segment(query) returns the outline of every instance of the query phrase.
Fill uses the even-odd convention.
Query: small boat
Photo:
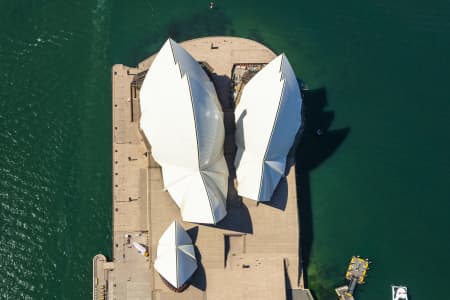
[[[209,6],[211,10],[212,9],[215,8],[215,2],[211,1]]]
[[[138,253],[142,255],[148,257],[149,255],[149,251],[148,253],[147,247],[139,243],[135,242],[132,243],[132,244],[138,251]]]
[[[392,286],[392,300],[408,300],[407,289],[407,287],[405,286]]]

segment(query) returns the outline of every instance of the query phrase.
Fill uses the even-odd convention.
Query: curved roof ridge
[[[157,248],[157,255],[154,264],[155,269],[160,273],[163,278],[176,288],[179,288],[189,280],[198,267],[198,265],[192,240],[183,227],[175,220],[168,227],[164,232],[159,240]]]
[[[224,162],[223,147],[225,132],[223,121],[223,114],[218,103],[217,95],[213,85],[205,72],[191,55],[173,40],[168,39],[156,56],[144,80],[140,95],[141,107],[141,127],[149,142],[152,146],[152,153],[155,159],[162,167],[165,186],[174,200],[180,208],[184,220],[200,223],[218,223],[226,214],[226,192],[228,188],[228,170]],[[212,180],[220,191],[221,199],[210,199],[212,196],[207,183]],[[211,169],[218,174],[206,182],[201,171]],[[197,215],[191,208],[196,205],[205,206],[197,209]],[[183,211],[184,206],[190,211]],[[190,202],[187,206],[186,201]]]
[[[273,169],[265,162],[272,161],[269,165],[274,166],[273,162],[285,165],[288,152],[293,143],[301,122],[301,109],[302,101],[300,91],[295,74],[285,54],[283,53],[274,59],[254,76],[243,88],[240,102],[236,108],[235,120],[242,120],[236,123],[237,128],[236,139],[237,145],[241,154],[235,161],[238,184],[238,194],[257,201],[270,201],[275,188],[285,172],[280,172],[279,168]]]

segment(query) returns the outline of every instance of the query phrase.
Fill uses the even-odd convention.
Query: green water
[[[217,9],[210,12],[207,1],[112,1],[0,0],[0,229],[0,299],[89,299],[91,288],[91,257],[97,253],[111,254],[111,104],[110,68],[113,63],[135,64],[157,50],[169,34],[178,41],[206,35],[235,35],[259,40],[277,52],[285,51],[299,77],[306,81],[311,90],[305,97],[306,132],[299,154],[298,178],[302,221],[302,241],[307,262],[308,284],[320,300],[335,299],[332,288],[341,283],[349,256],[356,254],[369,257],[373,262],[366,285],[357,289],[358,300],[390,299],[390,283],[408,284],[412,300],[448,298],[446,288],[450,263],[450,190],[450,137],[449,133],[450,99],[448,91],[450,75],[450,2],[445,0],[425,1],[410,0],[348,1],[217,1]],[[318,138],[312,133],[319,127],[328,129],[324,136]]]

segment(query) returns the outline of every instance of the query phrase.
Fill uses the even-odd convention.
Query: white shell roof
[[[186,50],[172,40],[168,39],[155,58],[145,77],[140,93],[141,118],[140,126],[151,146],[154,159],[161,165],[165,187],[181,210],[181,215],[184,221],[199,223],[215,224],[226,216],[226,207],[225,203],[228,187],[228,169],[223,155],[224,131],[223,115],[214,86],[202,68]]]
[[[302,100],[299,86],[294,71],[285,55],[281,54],[273,60],[260,71],[244,86],[240,100],[235,110],[236,130],[236,143],[238,148],[235,160],[238,194],[257,201],[270,201],[274,191],[285,172],[287,155],[294,142],[297,133],[301,125],[301,114]]]
[[[187,233],[177,221],[173,221],[160,238],[157,249],[157,256],[154,265],[155,269],[160,273],[162,277],[168,281],[173,287],[178,288],[188,281],[197,268],[197,262],[194,247],[191,239]]]

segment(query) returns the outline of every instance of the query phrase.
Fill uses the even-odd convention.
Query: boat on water
[[[408,300],[407,289],[407,287],[405,286],[392,286],[392,300]]]
[[[353,256],[351,259],[346,272],[345,277],[348,281],[348,284],[339,287],[334,290],[338,296],[340,300],[354,300],[354,293],[356,288],[358,284],[360,285],[365,283],[365,281],[369,267],[369,260],[362,258],[358,256]]]

